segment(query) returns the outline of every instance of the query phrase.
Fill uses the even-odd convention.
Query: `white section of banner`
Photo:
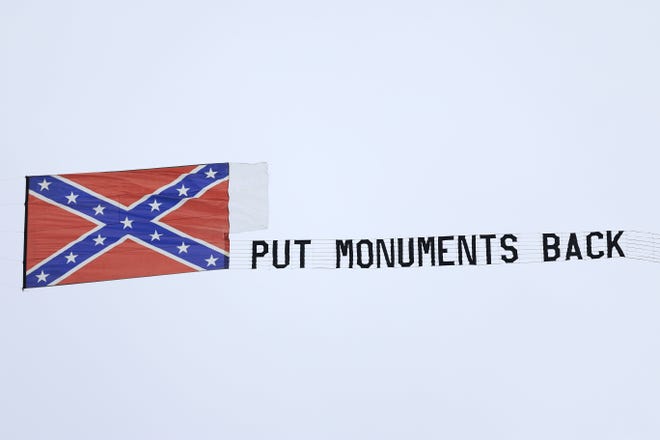
[[[268,167],[266,162],[252,164],[240,163],[229,163],[229,213],[230,233],[238,233],[266,229],[268,225]]]
[[[552,233],[546,240],[543,233],[516,233],[430,236],[395,238],[309,239],[231,240],[230,269],[309,269],[314,268],[333,269],[340,268],[361,269],[394,268],[474,266],[555,262],[571,262],[583,260],[606,260],[627,257],[650,260],[654,258],[649,251],[660,247],[660,235],[655,245],[646,237],[625,231],[603,231],[599,232]]]
[[[640,231],[626,231],[626,232],[621,241],[626,253],[626,257],[633,259],[658,263],[660,262],[660,234]]]

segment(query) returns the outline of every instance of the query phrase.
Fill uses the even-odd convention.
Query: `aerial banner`
[[[293,238],[242,240],[229,235],[268,227],[268,170],[266,164],[211,163],[199,165],[111,172],[32,176],[26,177],[25,232],[23,287],[29,288],[222,269],[343,269],[428,268],[432,270],[462,266],[486,266],[502,264],[550,263],[563,261],[633,259],[660,262],[660,234],[611,228],[571,232],[439,234],[412,236],[337,238],[333,239]]]

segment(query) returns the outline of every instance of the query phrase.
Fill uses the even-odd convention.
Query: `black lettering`
[[[389,239],[389,252],[386,247],[385,240],[381,239],[377,239],[376,244],[377,251],[376,252],[377,263],[377,267],[381,268],[381,257],[383,257],[385,261],[386,267],[394,267],[394,239]]]
[[[576,257],[581,260],[582,256],[577,237],[576,233],[570,233],[565,259],[568,261],[573,257]]]
[[[423,266],[423,254],[430,254],[431,258],[431,266],[435,266],[435,241],[433,237],[423,238],[425,237],[418,237],[418,263],[420,267]]]
[[[336,240],[336,268],[341,268],[341,257],[348,256],[349,262],[348,267],[353,268],[353,240]]]
[[[603,234],[599,232],[592,232],[587,235],[586,239],[587,243],[587,254],[589,258],[594,259],[598,259],[604,257],[604,251],[600,251],[594,254],[593,251],[593,241],[594,237],[603,240]]]
[[[554,261],[558,259],[560,255],[559,244],[559,238],[556,234],[550,233],[543,233],[543,254],[545,262]],[[554,255],[549,255],[549,250],[554,250]],[[550,244],[549,239],[553,240],[553,244]]]
[[[479,236],[479,238],[485,240],[486,242],[486,264],[488,265],[492,264],[492,257],[491,240],[496,238],[496,235],[492,234],[484,234]]]
[[[364,239],[359,241],[356,245],[357,251],[357,264],[362,268],[369,268],[373,263],[373,243],[369,240]],[[368,255],[368,261],[364,263],[362,255],[363,255],[362,250],[363,245],[367,245]]]
[[[470,265],[476,265],[476,236],[474,235],[471,236],[471,248],[472,249],[468,248],[468,244],[466,236],[460,235],[458,237],[458,259],[459,265],[463,265],[463,255],[465,255]]]
[[[278,240],[273,240],[273,267],[280,269],[285,268],[289,265],[290,261],[290,240],[285,240],[284,251],[284,263],[279,263],[278,256]]]
[[[517,242],[517,237],[512,234],[506,234],[501,237],[500,244],[502,248],[506,251],[511,252],[511,256],[502,255],[501,258],[505,263],[513,263],[518,260],[518,252],[516,247],[506,242],[510,240],[513,244]]]
[[[441,266],[453,265],[456,263],[453,261],[445,261],[444,256],[448,251],[444,246],[444,242],[454,240],[454,236],[438,236],[438,265]]]
[[[257,240],[252,242],[252,269],[257,269],[257,258],[265,256],[268,252],[269,247],[267,242],[262,240]],[[256,250],[260,247],[260,250]]]
[[[299,251],[300,257],[300,268],[305,268],[306,258],[306,251],[305,246],[311,244],[311,240],[294,240],[294,244],[299,246],[300,247]]]
[[[408,261],[404,261],[404,254],[403,243],[404,239],[399,237],[398,242],[398,262],[401,267],[410,267],[414,262],[414,239],[409,237],[408,241]]]
[[[620,231],[612,238],[612,231],[607,231],[607,258],[611,258],[615,247],[620,257],[626,257],[621,247],[619,246],[618,241],[621,237],[624,231]]]

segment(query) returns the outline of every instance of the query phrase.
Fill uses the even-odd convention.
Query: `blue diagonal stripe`
[[[133,237],[161,251],[187,263],[198,270],[222,269],[228,267],[228,257],[198,240],[181,235],[171,228],[165,228],[153,220],[176,208],[182,201],[195,197],[218,181],[228,177],[229,169],[227,162],[207,165],[160,189],[132,208],[127,209],[103,199],[57,176],[33,176],[28,179],[28,187],[31,192],[83,215],[94,219],[102,225],[100,229],[84,235],[46,262],[38,266],[27,274],[26,287],[36,287],[48,285],[69,274],[75,269],[114,244],[128,236]],[[159,205],[157,211],[150,206],[155,200]],[[103,213],[97,212],[99,207],[103,207]]]

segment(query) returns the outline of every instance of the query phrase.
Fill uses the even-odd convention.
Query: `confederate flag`
[[[267,224],[267,164],[243,164],[213,163],[200,165],[112,172],[35,176],[27,176],[24,288],[36,287],[229,268],[230,254],[229,232],[245,231],[264,228]]]

